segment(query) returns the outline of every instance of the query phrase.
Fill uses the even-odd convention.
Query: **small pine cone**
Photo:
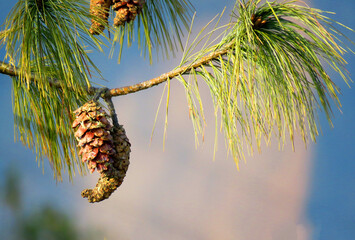
[[[92,172],[96,169],[100,173],[108,169],[112,161],[112,157],[111,156],[115,154],[113,139],[110,132],[112,129],[112,124],[108,121],[106,112],[94,101],[90,101],[75,111],[76,117],[72,126],[75,130],[75,136],[79,142],[78,145],[80,148],[79,154],[83,162],[86,162],[91,172]]]
[[[270,20],[274,18],[270,16],[266,19],[262,19],[264,18],[261,16],[257,16],[254,14],[252,14],[251,19],[252,24],[252,28],[255,30],[257,30],[263,27],[265,27],[265,24]]]
[[[113,141],[115,148],[115,153],[112,157],[113,161],[108,169],[102,172],[97,184],[94,189],[87,189],[83,190],[81,194],[83,198],[88,198],[88,201],[92,203],[101,201],[108,198],[122,183],[126,174],[129,165],[130,151],[130,147],[131,145],[127,137],[124,129],[121,124],[118,128],[114,127],[112,135],[113,135]]]
[[[90,13],[94,16],[106,23],[108,22],[110,5],[111,7],[112,3],[112,0],[91,0],[90,3]],[[102,33],[105,28],[105,27],[102,23],[92,19],[92,24],[90,29],[89,30],[90,33],[94,35],[98,35]]]
[[[126,21],[127,22],[133,21],[136,17],[141,11],[144,6],[145,2],[145,0],[113,0],[113,10],[116,11],[116,15],[114,21],[114,25],[117,26],[124,25]]]

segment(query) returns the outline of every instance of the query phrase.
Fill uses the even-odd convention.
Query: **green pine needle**
[[[34,83],[30,83],[28,87],[20,82],[17,78],[13,78],[13,106],[15,126],[15,139],[19,140],[36,152],[37,160],[42,162],[44,157],[48,158],[50,164],[54,173],[54,177],[60,180],[62,179],[63,171],[69,173],[70,180],[75,172],[75,167],[81,173],[85,173],[86,169],[83,164],[78,158],[77,153],[76,141],[71,126],[74,119],[72,112],[88,100],[85,94],[79,98],[74,91],[64,94],[62,89],[58,88],[51,88],[44,96]]]
[[[203,38],[207,39],[220,30],[215,28],[207,34],[194,40],[191,46],[186,50],[180,66],[187,65],[192,66],[203,58],[218,51],[224,53],[183,74],[201,77],[209,87],[215,108],[219,113],[216,120],[220,120],[228,147],[238,167],[238,160],[243,158],[243,146],[247,146],[249,153],[253,153],[255,145],[259,150],[263,139],[268,144],[274,134],[282,147],[287,137],[293,142],[295,134],[300,133],[306,143],[309,137],[314,141],[319,132],[317,109],[322,109],[330,121],[332,112],[331,107],[331,100],[340,108],[340,103],[338,98],[339,90],[327,73],[322,63],[326,62],[347,83],[351,81],[345,68],[346,63],[342,56],[347,51],[340,46],[337,40],[337,36],[345,36],[333,26],[338,23],[323,15],[327,12],[301,5],[299,1],[271,2],[259,5],[260,0],[237,1],[232,20],[219,37],[207,43],[196,54],[194,51]],[[195,78],[186,79],[182,74],[179,78],[185,88],[192,121],[196,133],[204,134],[201,127],[204,123],[203,109]],[[210,44],[218,40],[218,44]]]
[[[189,0],[148,0],[136,20],[116,28],[114,35],[113,47],[110,55],[112,56],[114,47],[118,42],[119,46],[119,62],[121,59],[124,42],[126,40],[129,47],[135,39],[144,56],[148,55],[151,63],[152,61],[154,47],[158,56],[163,55],[161,56],[168,58],[172,55],[175,56],[175,53],[183,48],[181,39],[183,35],[183,30],[188,29],[192,14],[193,7]]]

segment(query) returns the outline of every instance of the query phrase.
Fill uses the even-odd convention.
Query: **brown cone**
[[[102,23],[102,22],[106,23],[108,22],[110,5],[111,6],[112,4],[112,0],[91,0],[90,3],[90,13],[94,16],[103,21],[99,22],[93,19],[91,20],[92,22],[91,28],[89,30],[90,33],[94,35],[98,35],[102,33],[105,28],[105,27]]]
[[[145,2],[145,0],[113,0],[113,10],[116,11],[116,15],[114,21],[114,25],[117,26],[123,25],[127,22],[133,21],[136,17],[141,11],[144,6]]]
[[[81,157],[83,162],[86,162],[91,172],[92,172],[96,169],[101,175],[94,189],[85,189],[81,194],[84,198],[88,198],[88,202],[98,202],[108,198],[122,183],[127,171],[129,165],[130,147],[131,146],[122,125],[113,128],[107,118],[107,114],[95,101],[90,101],[75,111],[76,117],[72,126],[75,130],[75,137],[77,138],[80,149],[79,154]]]

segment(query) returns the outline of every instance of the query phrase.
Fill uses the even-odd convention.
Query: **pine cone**
[[[91,14],[99,19],[102,19],[103,22],[108,23],[109,13],[110,6],[112,5],[112,0],[91,0],[90,3],[90,12]],[[98,35],[102,33],[105,28],[105,26],[100,22],[96,21],[93,19],[91,19],[92,23],[91,27],[89,31],[90,33],[94,35]]]
[[[116,15],[114,20],[114,24],[115,26],[119,26],[125,24],[125,22],[129,22],[134,20],[136,17],[141,11],[145,3],[145,0],[113,0],[113,10],[116,11]]]
[[[87,162],[89,168],[92,173],[96,169],[101,175],[94,189],[85,189],[81,194],[84,198],[88,198],[89,202],[98,202],[108,198],[122,183],[127,171],[129,163],[130,148],[130,144],[122,124],[117,127],[113,127],[107,118],[107,114],[95,101],[90,101],[75,111],[76,117],[73,123],[72,127],[75,128],[75,137],[77,138],[80,149],[79,154],[81,157],[83,162]]]

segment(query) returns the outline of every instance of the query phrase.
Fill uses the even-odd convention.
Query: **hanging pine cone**
[[[133,21],[136,17],[141,11],[145,3],[145,0],[113,0],[113,10],[116,11],[116,15],[114,21],[114,25],[117,26],[123,25],[126,21],[127,22]]]
[[[110,7],[112,4],[112,0],[91,0],[90,3],[90,13],[97,18],[102,20],[102,22],[100,22],[96,21],[95,19],[91,19],[92,23],[91,27],[88,31],[92,34],[95,35],[101,34],[105,27],[102,23],[103,22],[108,24],[109,13]]]
[[[86,162],[91,172],[92,172],[96,169],[101,175],[95,188],[83,190],[81,196],[88,198],[89,202],[98,202],[108,198],[122,183],[127,171],[129,163],[130,145],[128,138],[126,136],[125,131],[122,125],[115,127],[112,126],[108,120],[106,112],[94,101],[90,101],[75,111],[76,117],[75,121],[73,123],[73,128],[75,128],[75,136],[79,142],[78,145],[80,148],[79,154],[83,162]]]

